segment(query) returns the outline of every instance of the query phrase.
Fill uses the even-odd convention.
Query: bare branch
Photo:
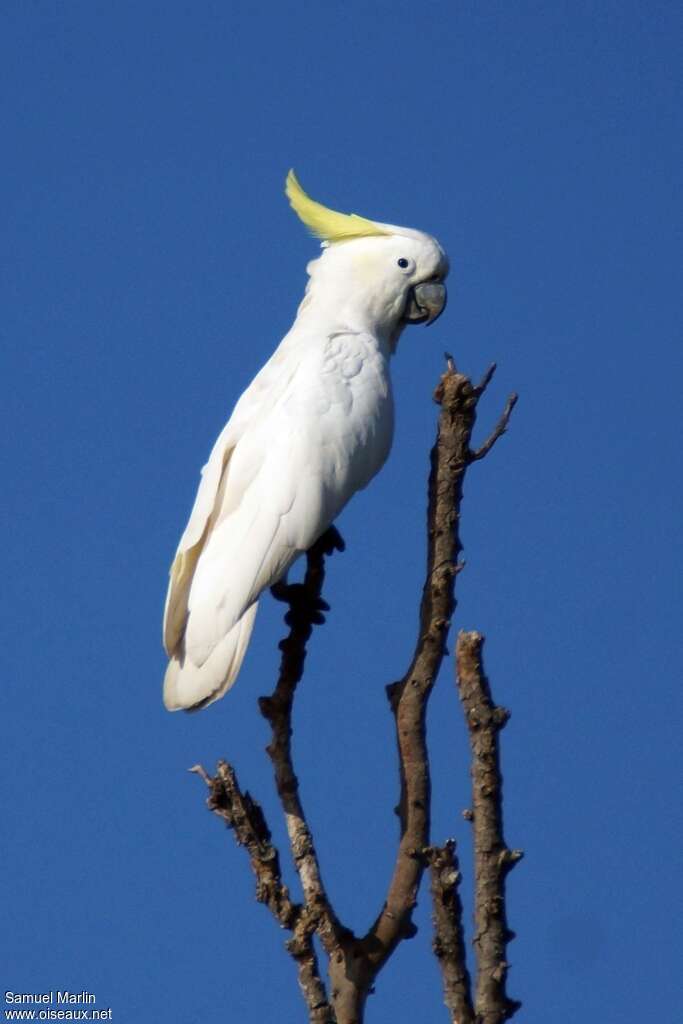
[[[474,942],[477,959],[477,978],[475,1004],[476,1020],[482,1024],[501,1024],[515,1013],[520,1004],[508,998],[505,987],[507,970],[506,945],[514,936],[507,926],[505,899],[505,880],[509,871],[522,857],[522,851],[509,849],[504,841],[502,809],[502,776],[500,771],[498,733],[508,721],[509,712],[493,703],[488,681],[484,673],[482,658],[483,636],[476,632],[461,632],[458,636],[456,649],[457,685],[468,728],[472,755],[471,771],[473,796],[472,817],[474,836],[475,874],[475,918],[476,932]]]
[[[424,853],[430,868],[435,936],[433,942],[433,948],[441,968],[444,986],[444,1001],[450,1013],[452,1024],[474,1024],[475,1020],[471,997],[471,985],[466,963],[466,952],[462,920],[463,911],[458,889],[461,879],[455,841],[451,838],[441,847],[428,847]]]
[[[479,384],[475,387],[475,391],[479,397],[484,393],[493,377],[497,368],[497,364],[494,361],[488,368]]]
[[[448,366],[435,393],[435,400],[442,405],[436,442],[431,454],[431,470],[429,484],[427,573],[421,602],[419,631],[412,663],[404,678],[387,689],[395,719],[400,766],[401,793],[398,811],[401,824],[401,836],[394,869],[384,906],[362,943],[374,973],[378,971],[400,940],[415,934],[411,919],[424,866],[422,852],[429,842],[431,788],[425,733],[425,718],[427,702],[442,661],[450,619],[455,608],[454,581],[459,568],[458,556],[462,548],[459,533],[459,518],[463,480],[469,461],[469,443],[475,420],[478,394],[468,378],[452,369],[452,360],[448,357]]]
[[[271,834],[260,806],[248,793],[241,790],[234,770],[230,764],[221,759],[217,764],[216,776],[208,781],[210,791],[206,806],[226,822],[227,826],[233,830],[238,844],[246,848],[256,879],[256,899],[266,905],[284,928],[292,928],[301,909],[290,898],[287,888],[282,881],[278,852],[271,842]]]
[[[296,924],[293,936],[286,944],[286,948],[297,964],[299,986],[309,1012],[309,1024],[336,1024],[334,1014],[328,1000],[326,988],[319,974],[317,959],[313,943],[315,925],[304,909]]]
[[[503,412],[493,431],[482,445],[478,448],[470,452],[469,461],[473,462],[484,458],[494,445],[499,438],[506,432],[512,411],[518,400],[518,394],[512,393],[509,397]],[[490,375],[487,381],[485,378],[487,385]],[[480,387],[483,390],[482,384]]]
[[[325,573],[324,556],[345,548],[343,541],[335,528],[330,528],[307,552],[307,567],[303,583],[273,588],[274,596],[290,604],[285,620],[290,627],[289,635],[279,644],[282,653],[279,677],[272,696],[259,698],[259,707],[272,728],[272,741],[266,749],[273,764],[277,789],[285,816],[292,854],[301,883],[306,906],[328,956],[338,951],[340,939],[345,931],[339,923],[327,897],[312,836],[299,794],[299,783],[293,767],[291,744],[291,718],[294,695],[303,673],[307,642],[315,625],[325,622],[322,612],[329,609],[321,597]]]
[[[234,769],[225,761],[219,761],[215,777],[210,777],[200,764],[189,770],[200,776],[209,788],[208,807],[225,821],[226,825],[233,831],[238,844],[246,848],[256,880],[256,899],[266,905],[281,926],[292,931],[293,935],[286,945],[297,966],[299,984],[308,1007],[310,1024],[329,1024],[333,1021],[324,985],[319,975],[312,937],[314,929],[303,906],[292,901],[282,879],[278,852],[271,842],[271,834],[260,806],[248,793],[241,790]]]
[[[307,641],[314,625],[325,621],[322,612],[329,609],[321,597],[324,578],[324,556],[344,549],[344,542],[332,526],[307,553],[307,568],[303,584],[273,588],[273,596],[290,604],[285,620],[290,626],[290,633],[280,644],[282,655],[279,677],[273,696],[259,700],[262,713],[271,725],[273,737],[267,750],[274,767],[277,787],[285,816],[292,853],[304,894],[306,911],[329,959],[332,1013],[335,1024],[361,1024],[365,1000],[371,985],[371,974],[359,943],[353,933],[339,922],[325,890],[313,839],[298,792],[298,783],[293,766],[291,747],[291,718],[294,695],[303,673]]]

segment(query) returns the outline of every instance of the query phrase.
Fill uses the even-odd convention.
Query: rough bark
[[[506,978],[509,965],[506,958],[506,945],[514,936],[506,924],[505,881],[508,873],[522,857],[522,851],[508,849],[503,835],[502,788],[498,735],[509,719],[509,711],[494,704],[482,661],[483,636],[476,632],[460,632],[456,648],[457,685],[468,729],[472,755],[471,771],[473,802],[469,817],[473,826],[475,886],[475,932],[474,944],[477,962],[475,1007],[477,1024],[501,1024],[515,1013],[520,1004],[506,996]]]
[[[429,847],[425,852],[430,871],[434,929],[433,949],[441,968],[444,990],[444,1001],[450,1013],[452,1024],[476,1024],[471,996],[471,983],[468,971],[463,924],[463,911],[458,889],[461,878],[455,841],[450,839],[441,847]]]
[[[299,986],[308,1009],[310,1024],[335,1024],[323,981],[320,977],[313,941],[315,925],[306,907],[292,901],[287,888],[282,880],[278,850],[271,844],[271,835],[260,806],[248,793],[241,790],[234,770],[226,761],[219,761],[215,776],[211,778],[200,764],[189,770],[200,776],[209,787],[208,808],[220,817],[233,832],[238,843],[246,849],[256,880],[256,899],[267,906],[282,928],[289,929],[293,934],[285,945],[296,964]]]

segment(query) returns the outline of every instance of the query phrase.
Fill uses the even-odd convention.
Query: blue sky
[[[228,698],[198,716],[168,715],[161,706],[160,620],[168,567],[209,449],[239,395],[291,323],[315,246],[283,200],[284,173],[293,165],[311,193],[332,206],[434,232],[451,256],[450,305],[437,326],[405,332],[393,368],[399,420],[391,461],[339,521],[349,549],[329,566],[330,622],[314,638],[297,708],[295,757],[329,889],[342,917],[364,930],[381,904],[396,844],[394,744],[383,686],[403,674],[413,645],[424,558],[425,479],[436,414],[431,398],[447,348],[474,377],[495,359],[499,371],[479,414],[482,435],[513,388],[521,393],[510,433],[467,477],[463,524],[467,569],[459,578],[456,626],[487,634],[487,665],[497,699],[513,711],[504,739],[507,840],[527,853],[509,884],[511,994],[523,1000],[526,1024],[671,1020],[680,968],[678,795],[680,688],[680,189],[680,5],[670,2],[344,2],[284,4],[5,1],[0,16],[0,73],[3,116],[2,433],[4,547],[2,636],[3,990],[89,989],[124,1024],[305,1020],[284,937],[254,898],[247,858],[205,809],[201,783],[185,769],[226,755],[264,807],[285,849],[256,699],[273,685],[282,609],[266,599],[239,683]],[[448,664],[433,695],[429,726],[434,760],[434,840],[456,834],[469,881],[467,748]],[[367,1020],[445,1020],[424,892],[417,916],[420,931],[380,975]]]

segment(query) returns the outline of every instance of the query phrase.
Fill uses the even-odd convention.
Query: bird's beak
[[[445,285],[437,281],[429,281],[416,284],[410,290],[404,316],[404,320],[411,323],[424,323],[428,325],[438,318],[446,306],[447,294]]]

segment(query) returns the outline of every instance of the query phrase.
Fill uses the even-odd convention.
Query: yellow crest
[[[384,227],[356,214],[344,214],[330,209],[310,198],[302,188],[293,170],[290,170],[286,178],[285,192],[293,209],[312,234],[322,240],[330,243],[348,240],[355,238],[390,234]]]

